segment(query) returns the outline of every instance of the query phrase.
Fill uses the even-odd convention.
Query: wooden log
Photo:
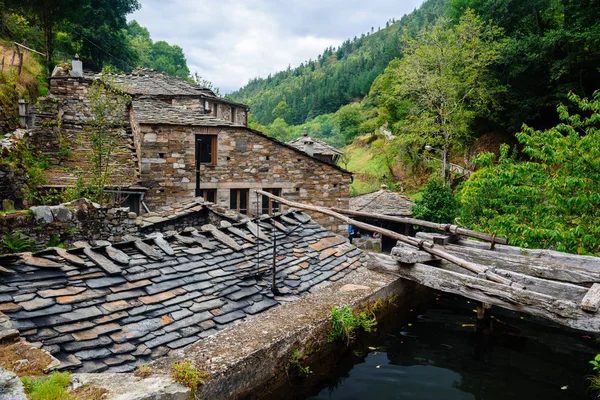
[[[458,245],[447,244],[443,248],[449,253],[458,256],[467,257],[475,262],[536,277],[574,283],[589,283],[600,282],[600,265],[596,268],[575,263],[576,257],[567,257],[561,261],[556,256],[550,259],[545,259],[539,254],[533,256],[526,252],[512,251],[508,252],[500,250],[498,245],[494,251],[490,251],[488,245],[468,240],[461,240]],[[426,239],[432,236],[428,234],[418,234],[417,237]],[[511,246],[502,246],[506,248]]]
[[[581,307],[583,310],[592,312],[596,313],[600,306],[600,284],[594,283],[587,293],[583,299],[581,303]]]
[[[402,243],[398,243],[396,247],[391,250],[391,256],[401,263],[406,264],[422,263],[427,262],[433,261],[439,259],[430,254],[408,245]]]
[[[494,235],[470,230],[449,224],[441,224],[412,218],[393,216],[375,213],[370,213],[350,210],[333,207],[332,210],[341,214],[358,217],[370,218],[372,219],[399,223],[424,227],[434,229],[453,234],[471,237],[490,242]],[[498,244],[508,244],[508,239],[501,237],[495,237],[494,242]]]
[[[493,252],[514,255],[526,256],[531,259],[538,258],[546,260],[569,264],[592,270],[600,270],[600,257],[586,256],[561,252],[553,250],[543,249],[533,249],[521,248],[516,246],[500,245],[496,245]],[[486,250],[489,250],[489,244],[467,239],[461,239],[457,244],[462,246]],[[418,232],[416,236],[419,238],[429,239],[435,234],[423,232]]]
[[[569,327],[587,332],[600,333],[600,314],[591,314],[580,309],[579,303],[494,282],[422,264],[415,264],[410,267],[399,267],[393,257],[383,254],[369,253],[368,267],[372,269],[390,273],[440,291],[457,294],[471,299],[512,310],[526,313],[541,317]]]
[[[257,190],[257,193],[274,199],[283,204],[300,209],[314,211],[322,213],[343,221],[350,225],[373,232],[376,232],[417,248],[430,254],[446,260],[477,274],[485,274],[491,280],[508,285],[515,284],[510,280],[488,271],[489,267],[470,262],[450,254],[443,250],[443,247],[434,245],[433,243],[400,234],[390,230],[351,219],[328,208],[304,204],[291,201],[261,190]]]

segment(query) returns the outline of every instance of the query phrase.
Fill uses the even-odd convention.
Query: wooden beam
[[[591,314],[582,310],[577,302],[559,298],[490,281],[422,264],[415,264],[409,267],[399,267],[392,257],[384,254],[368,253],[368,268],[385,272],[410,280],[434,289],[467,297],[474,300],[516,311],[526,313],[544,318],[569,327],[587,332],[600,333],[600,314]]]
[[[328,208],[304,204],[291,201],[257,189],[257,193],[274,199],[283,204],[299,209],[313,211],[329,215],[346,223],[372,232],[376,232],[402,242],[457,265],[476,274],[482,274],[491,280],[508,285],[517,284],[490,271],[489,267],[470,262],[444,251],[442,246],[438,246],[426,241],[403,235],[393,231],[351,219]]]
[[[590,266],[580,265],[577,261],[580,256],[582,262],[588,261],[592,265],[594,261],[588,257],[556,252],[550,256],[543,250],[525,250],[509,246],[496,246],[495,250],[491,251],[488,245],[470,240],[460,240],[458,244],[448,244],[443,247],[448,253],[467,258],[475,262],[536,277],[574,283],[591,283],[600,282],[600,258],[596,258],[595,262],[597,266]],[[426,239],[431,238],[432,234],[418,234],[417,237]]]
[[[404,224],[421,226],[427,228],[434,229],[456,235],[461,235],[471,237],[490,242],[494,239],[494,243],[501,244],[508,244],[508,239],[501,237],[494,237],[494,235],[470,230],[449,224],[441,224],[412,218],[393,216],[375,213],[370,213],[343,209],[333,207],[332,210],[341,214],[357,217],[369,218],[377,220],[400,223]]]
[[[597,312],[600,306],[600,284],[594,283],[592,287],[588,291],[581,303],[581,308],[586,311]]]

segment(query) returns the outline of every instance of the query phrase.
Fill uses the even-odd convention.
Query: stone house
[[[110,181],[111,188],[126,198],[125,204],[138,213],[146,211],[169,211],[173,205],[189,198],[201,197],[210,202],[230,208],[243,214],[252,215],[281,211],[280,206],[256,195],[255,190],[260,189],[295,200],[325,206],[347,207],[351,173],[321,158],[269,137],[247,127],[248,107],[217,96],[210,90],[186,81],[151,70],[142,70],[130,75],[108,75],[107,85],[115,87],[132,96],[131,104],[124,110],[125,124],[114,128],[118,141],[114,155],[114,171]],[[48,173],[48,188],[63,187],[76,182],[74,170],[85,170],[89,157],[89,150],[81,144],[89,114],[88,90],[97,76],[84,74],[80,77],[58,76],[52,78],[48,97],[40,101],[32,141],[54,161]],[[336,224],[332,219],[315,214],[315,221],[337,232],[345,231],[345,226]],[[68,158],[58,156],[64,143],[72,152]],[[60,120],[60,126],[52,125],[53,120]]]

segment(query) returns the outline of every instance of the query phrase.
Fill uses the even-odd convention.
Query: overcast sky
[[[340,45],[345,39],[360,35],[380,26],[384,27],[387,20],[394,18],[398,19],[420,5],[423,0],[207,0],[140,0],[143,8],[128,17],[148,28],[153,41],[164,40],[171,44],[177,44],[183,48],[191,72],[197,72],[220,88],[222,93],[228,93],[246,84],[249,79],[286,69],[289,64],[293,67],[310,58],[314,59],[327,47]]]

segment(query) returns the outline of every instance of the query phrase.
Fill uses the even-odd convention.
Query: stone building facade
[[[115,124],[113,131],[118,143],[114,157],[111,187],[127,194],[128,206],[136,212],[153,211],[162,212],[169,211],[175,204],[191,198],[202,197],[207,201],[238,211],[249,216],[282,211],[282,207],[256,195],[256,189],[267,190],[287,198],[324,206],[347,207],[351,174],[330,163],[247,127],[248,106],[217,97],[212,91],[182,80],[149,70],[143,70],[137,74],[109,76],[106,82],[131,96],[131,103],[123,109],[124,125]],[[85,170],[90,151],[85,147],[85,127],[90,117],[88,92],[95,76],[57,77],[51,80],[50,97],[41,100],[32,141],[52,159],[53,165],[48,174],[49,186],[72,185],[76,180],[75,171]],[[343,232],[345,227],[328,218],[313,213],[318,223],[336,232]],[[69,149],[69,156],[64,157],[64,147]]]

